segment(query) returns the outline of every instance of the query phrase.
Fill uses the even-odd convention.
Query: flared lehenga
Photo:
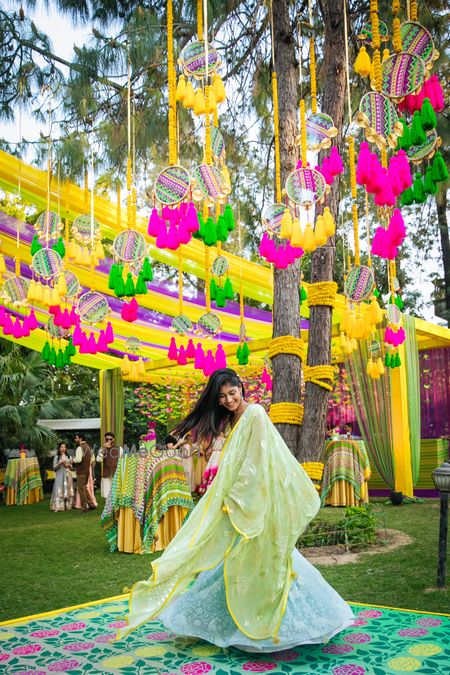
[[[260,406],[250,405],[227,438],[216,477],[184,525],[160,558],[152,563],[153,575],[149,580],[138,582],[131,591],[127,627],[119,631],[119,638],[156,616],[167,628],[178,634],[200,638],[221,647],[233,646],[248,652],[269,652],[283,650],[297,645],[327,642],[332,636],[355,623],[353,613],[343,599],[327,583],[320,574],[295,548],[296,541],[321,506],[314,486]]]

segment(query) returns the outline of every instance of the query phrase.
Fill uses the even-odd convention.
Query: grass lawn
[[[0,620],[6,620],[121,594],[124,587],[149,576],[152,556],[110,553],[99,522],[103,500],[99,497],[99,509],[86,514],[75,511],[55,514],[49,510],[48,495],[43,503],[18,508],[0,505],[0,529],[3,551]],[[439,504],[435,499],[423,503],[398,506],[382,505],[387,528],[401,530],[414,538],[414,543],[394,551],[364,556],[358,563],[336,566],[319,566],[324,576],[346,600],[364,603],[407,608],[432,612],[450,612],[450,554],[448,558],[449,587],[442,591],[436,589],[436,576],[439,520]],[[320,515],[327,519],[339,519],[344,509],[325,508]]]

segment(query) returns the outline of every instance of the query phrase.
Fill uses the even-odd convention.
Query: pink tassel
[[[55,327],[56,326],[61,327],[62,325],[62,313],[59,307],[58,306],[57,311],[53,312],[54,319],[53,319]]]
[[[63,313],[61,317],[61,324],[60,322],[61,327],[67,330],[67,329],[71,328],[71,324],[69,312],[67,308],[66,308]]]
[[[175,338],[173,337],[170,339],[170,343],[168,353],[168,358],[171,360],[177,360],[178,354],[178,352]]]
[[[28,317],[24,317],[22,324],[22,337],[28,337],[30,334],[29,318]]]
[[[49,313],[53,315],[56,315],[59,311],[60,313],[60,309],[59,305],[54,305],[56,306],[50,306],[49,309]]]
[[[264,232],[259,246],[259,255],[262,257],[266,258],[267,256],[268,243],[269,237],[267,233],[268,232]]]
[[[22,337],[22,326],[19,317],[16,317],[15,321],[14,321],[12,330],[12,334],[14,338],[19,339]]]
[[[337,147],[333,145],[329,158],[329,169],[332,176],[344,173],[344,167],[340,156]]]
[[[218,344],[215,355],[215,363],[216,369],[223,369],[227,367],[226,356],[226,354],[222,346],[222,344]]]
[[[293,252],[294,250],[294,255],[295,259],[297,259],[301,258],[304,254],[304,250],[300,247],[292,247]]]
[[[179,349],[178,355],[177,362],[180,365],[185,365],[187,364],[186,353],[185,349],[183,345],[181,345]]]
[[[404,190],[412,185],[412,178],[409,160],[404,150],[399,150],[396,157],[397,167],[398,173]]]
[[[176,250],[179,245],[179,241],[177,227],[172,223],[169,227],[166,243],[165,247],[171,250]]]
[[[77,313],[76,310],[75,306],[72,306],[70,313],[70,319],[71,325],[75,326],[76,325],[79,323],[80,319],[80,318]]]
[[[105,332],[106,340],[108,345],[114,342],[114,336],[113,329],[110,321],[109,323],[108,321],[107,326]]]
[[[139,306],[137,301],[135,297],[132,297],[129,303],[130,312],[131,310],[133,313],[137,313]]]
[[[197,212],[193,202],[189,202],[186,213],[185,218],[185,223],[186,221],[188,231],[192,233],[199,230],[199,224]]]
[[[196,350],[192,339],[189,339],[188,344],[186,350],[186,357],[190,359],[195,358],[196,354]]]
[[[366,185],[369,179],[370,174],[370,170],[371,154],[369,148],[368,142],[361,143],[358,159],[356,173],[356,180],[359,185]]]
[[[333,183],[334,177],[330,169],[330,163],[329,158],[325,157],[320,168],[320,170],[327,184],[330,185]]]
[[[161,221],[156,208],[153,208],[149,221],[148,226],[148,234],[153,237],[157,237],[160,229]]]
[[[156,239],[156,246],[161,249],[162,249],[166,248],[167,244],[167,229],[166,225],[164,221],[160,221],[160,225]]]
[[[5,320],[6,316],[6,311],[4,306],[0,306],[0,327],[3,327],[4,325]]]
[[[72,342],[74,346],[81,346],[83,333],[79,324],[77,325],[76,325],[74,329],[72,338]]]
[[[440,84],[439,79],[437,75],[432,75],[429,79],[425,84],[426,86],[424,94],[424,98],[427,94],[435,111],[436,112],[442,112],[445,107],[445,102],[442,88]]]
[[[4,335],[12,335],[13,333],[13,323],[11,317],[9,313],[6,313],[3,325],[3,331]]]
[[[106,336],[104,330],[101,330],[100,333],[97,343],[97,351],[102,353],[106,353],[108,350],[108,344],[106,340]]]
[[[276,267],[280,269],[284,269],[288,267],[288,261],[287,257],[286,250],[283,246],[279,246],[276,252],[276,257],[274,263]]]
[[[392,242],[396,247],[400,246],[403,242],[406,236],[406,230],[403,218],[401,213],[399,209],[395,209],[389,223],[388,232]]]
[[[34,309],[31,309],[28,319],[30,331],[36,330],[38,327],[38,322],[35,314]]]
[[[178,234],[179,244],[188,244],[191,239],[191,234],[189,230],[187,225],[186,220],[183,220],[178,227]]]
[[[209,377],[214,371],[215,362],[214,361],[214,357],[212,353],[212,350],[208,350],[204,360],[203,373],[206,377]]]
[[[91,331],[88,341],[88,353],[92,354],[96,354],[97,352],[97,345],[94,333],[92,332]]]
[[[205,361],[205,356],[201,343],[198,343],[197,346],[196,350],[194,368],[199,370],[203,369]]]
[[[83,331],[81,334],[81,338],[79,348],[79,353],[82,354],[86,354],[90,353],[89,350],[89,346],[88,339],[85,333]]]

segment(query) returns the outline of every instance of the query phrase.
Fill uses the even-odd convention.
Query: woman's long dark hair
[[[67,453],[67,444],[64,442],[59,442],[57,446],[57,455],[59,455],[60,454],[61,446],[64,445],[66,446],[66,455]]]
[[[244,387],[239,377],[235,371],[228,368],[217,370],[211,375],[207,385],[201,394],[199,399],[194,407],[184,420],[172,431],[172,434],[181,437],[185,436],[189,431],[194,430],[196,440],[207,440],[211,442],[213,437],[218,435],[223,429],[224,423],[232,414],[223,406],[219,405],[219,399],[221,388],[225,385],[237,386],[241,388],[243,397],[245,396]]]

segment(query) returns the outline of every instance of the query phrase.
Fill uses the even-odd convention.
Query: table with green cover
[[[355,506],[368,502],[368,495],[367,482],[371,474],[370,464],[364,441],[355,439],[340,438],[326,443],[322,457],[324,468],[322,481],[321,498],[323,504],[329,504],[333,506]]]
[[[20,458],[8,460],[4,481],[6,492],[6,505],[21,505],[32,504],[43,500],[43,488],[39,464],[36,457]]]

